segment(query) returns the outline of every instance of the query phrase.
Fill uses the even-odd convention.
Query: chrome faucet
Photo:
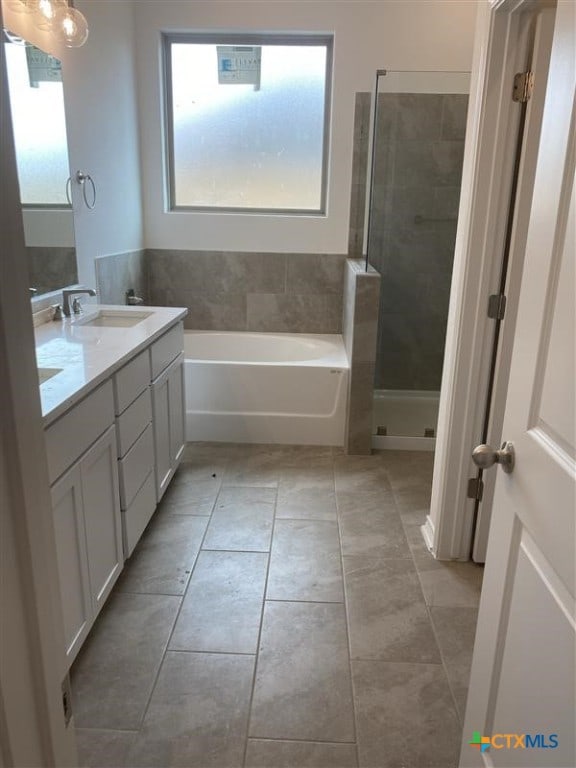
[[[82,294],[86,294],[90,296],[96,296],[96,292],[94,289],[86,288],[78,288],[74,289],[64,289],[62,293],[63,293],[62,309],[63,313],[66,317],[71,317],[70,302],[70,297],[76,295]]]
[[[125,292],[126,305],[131,306],[141,305],[144,303],[144,299],[140,297],[135,295],[135,290],[132,288]]]

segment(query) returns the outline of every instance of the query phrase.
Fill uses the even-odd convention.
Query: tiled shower
[[[390,72],[379,77],[373,138],[372,177],[369,196],[368,262],[382,275],[375,379],[374,420],[373,429],[376,447],[403,447],[396,439],[411,438],[406,447],[432,448],[435,435],[457,223],[468,100],[468,76],[464,73],[408,73]]]

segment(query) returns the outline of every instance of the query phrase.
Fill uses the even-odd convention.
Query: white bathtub
[[[186,439],[190,441],[214,441],[322,445],[343,445],[344,440],[349,366],[341,335],[321,335],[186,331],[185,336],[185,367]]]

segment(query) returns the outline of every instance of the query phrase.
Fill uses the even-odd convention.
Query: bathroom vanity
[[[111,590],[155,510],[179,464],[184,448],[183,330],[184,309],[91,306],[90,311],[74,319],[41,323],[35,330],[40,387],[64,623],[67,665],[71,665]]]

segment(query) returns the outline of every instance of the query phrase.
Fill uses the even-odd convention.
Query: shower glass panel
[[[373,434],[375,447],[434,449],[460,191],[469,87],[469,73],[451,72],[389,72],[377,74],[374,100],[367,261],[382,274],[375,385]]]

